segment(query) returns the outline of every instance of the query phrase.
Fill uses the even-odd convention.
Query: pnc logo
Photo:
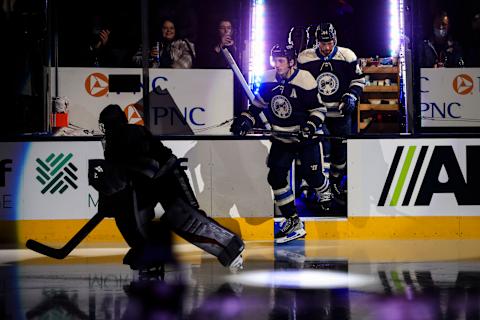
[[[461,74],[454,78],[453,83],[453,88],[456,93],[461,95],[465,95],[471,93],[474,87],[474,83],[473,78],[466,74]]]
[[[131,104],[126,106],[124,110],[125,113],[127,117],[128,121],[129,124],[144,125],[144,120],[142,116],[143,112],[143,106],[135,103],[136,104]]]
[[[88,94],[94,97],[101,97],[107,94],[109,91],[108,77],[105,75],[101,73],[91,73],[85,80],[85,88]]]
[[[71,161],[74,154],[70,153],[66,155],[62,153],[58,154],[51,153],[46,159],[36,159],[37,166],[36,170],[38,174],[35,178],[39,181],[43,187],[41,191],[42,194],[49,192],[53,194],[58,191],[61,195],[70,187],[77,189],[76,179],[78,180],[76,173],[78,169]]]

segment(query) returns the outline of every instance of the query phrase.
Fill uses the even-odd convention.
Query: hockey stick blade
[[[46,245],[34,240],[30,239],[26,241],[26,247],[36,252],[52,258],[59,259],[63,259],[70,254],[73,249],[75,249],[82,240],[104,219],[104,215],[100,213],[96,213],[66,244],[61,248],[54,248]]]

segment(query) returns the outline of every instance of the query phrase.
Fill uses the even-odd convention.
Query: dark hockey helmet
[[[316,30],[318,26],[314,24],[310,25],[309,25],[306,30],[307,38],[307,48],[313,48],[317,41],[316,36]]]
[[[289,44],[294,46],[296,43],[305,44],[306,39],[307,37],[305,28],[301,26],[295,26],[290,29],[288,36],[288,44]]]
[[[115,104],[110,104],[101,111],[99,118],[99,125],[102,132],[106,132],[114,128],[120,127],[128,124],[128,120],[125,114],[119,105]]]
[[[272,59],[276,57],[286,57],[289,61],[291,60],[295,60],[297,56],[297,53],[293,46],[289,44],[285,45],[281,45],[277,44],[272,47],[271,52],[271,57]]]
[[[318,42],[325,42],[334,41],[335,45],[337,41],[336,31],[334,27],[331,23],[321,23],[321,24],[317,26],[316,33],[316,38]]]

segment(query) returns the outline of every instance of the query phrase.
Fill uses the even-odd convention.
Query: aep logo
[[[88,94],[94,97],[101,97],[107,94],[109,90],[108,77],[105,75],[101,73],[91,73],[85,80],[85,88]]]
[[[473,78],[466,74],[461,74],[457,76],[456,76],[453,81],[453,88],[456,93],[460,95],[466,95],[472,92],[474,87],[474,83]]]
[[[429,206],[434,194],[449,193],[454,195],[459,205],[480,205],[480,198],[477,193],[480,188],[480,154],[480,145],[465,146],[466,158],[465,171],[467,175],[465,179],[453,147],[448,145],[440,145],[438,146],[423,146],[419,148],[415,146],[404,147],[398,146],[392,161],[379,201],[377,206],[408,206],[412,204],[416,206]],[[433,148],[430,159],[426,161],[427,150]],[[386,203],[388,193],[392,194],[391,201]],[[399,163],[405,150],[406,152],[403,163]],[[413,193],[418,188],[418,194]],[[393,182],[397,175],[396,183]]]
[[[6,183],[6,173],[12,171],[12,166],[11,168],[12,160],[10,159],[4,159],[0,161],[0,187],[5,187]]]

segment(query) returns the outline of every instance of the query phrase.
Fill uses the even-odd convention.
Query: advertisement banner
[[[91,218],[98,210],[98,192],[88,185],[88,159],[103,159],[103,150],[101,141],[87,141],[0,142],[0,220],[51,220]],[[213,217],[266,217],[273,216],[273,200],[271,190],[267,182],[267,168],[264,163],[270,147],[269,141],[261,140],[235,140],[229,141],[215,140],[162,141],[182,160],[182,165],[187,168],[186,173],[189,178],[191,186],[203,210]]]
[[[228,126],[216,127],[225,121],[233,118],[233,76],[231,70],[171,69],[150,69],[150,82],[147,86],[142,83],[142,70],[137,68],[66,68],[58,68],[58,93],[54,92],[55,84],[54,69],[51,70],[51,96],[67,97],[69,104],[68,110],[70,124],[93,132],[98,131],[98,117],[101,110],[109,104],[119,104],[127,115],[130,124],[144,124],[143,103],[143,89],[148,88],[150,104],[150,128],[153,134],[177,134],[230,135]]]
[[[480,127],[480,68],[421,68],[421,123],[422,127]]]
[[[369,140],[356,139],[348,141],[348,216],[456,216],[480,216],[480,197],[478,193],[480,181],[480,139],[395,139]]]
[[[24,163],[26,151],[28,147],[28,143],[2,142],[0,145],[0,220],[15,220],[16,209],[19,205],[20,202],[18,197],[21,184],[21,179]]]
[[[88,159],[103,159],[103,149],[100,141],[89,141],[79,142],[60,141],[58,142],[35,142],[30,144],[23,170],[22,179],[21,202],[17,210],[21,216],[26,215],[30,219],[80,219],[91,216],[97,211],[98,193],[88,183]]]

